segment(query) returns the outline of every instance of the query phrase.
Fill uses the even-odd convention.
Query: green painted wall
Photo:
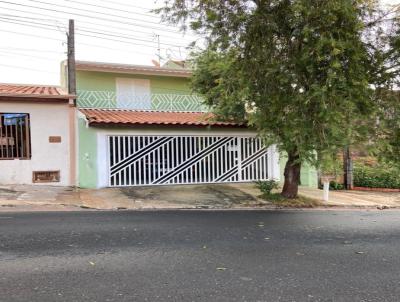
[[[151,93],[162,93],[185,94],[190,93],[189,85],[189,79],[187,78],[155,76],[112,73],[105,72],[83,71],[77,71],[76,77],[77,81],[77,89],[80,90],[107,91],[115,92],[116,88],[116,78],[126,78],[149,79],[150,83]]]
[[[79,166],[79,187],[86,188],[96,188],[97,184],[97,140],[96,129],[86,126],[86,121],[82,118],[78,118],[79,142],[79,152],[78,156]]]
[[[188,78],[160,76],[137,75],[102,72],[84,71],[77,71],[78,106],[81,100],[86,107],[89,102],[91,107],[95,107],[102,108],[110,106],[112,104],[116,105],[116,78],[129,78],[146,79],[150,81],[150,92],[152,95],[152,105],[159,110],[164,109],[168,109],[169,103],[171,101],[177,102],[177,108],[182,100],[176,97],[170,98],[170,96],[166,102],[164,94],[181,95],[191,95]],[[195,95],[191,96],[185,97],[185,101],[192,101],[196,102]]]

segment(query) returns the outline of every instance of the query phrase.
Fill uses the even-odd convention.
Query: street
[[[140,211],[4,213],[0,213],[0,301],[253,301],[400,301],[400,211],[334,211],[330,210],[290,211],[245,211],[173,210],[167,211]]]

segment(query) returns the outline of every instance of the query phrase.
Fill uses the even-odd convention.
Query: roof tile
[[[217,126],[244,127],[245,123],[239,123],[227,121],[216,121],[213,114],[209,113],[195,112],[173,112],[151,111],[112,109],[79,109],[86,117],[90,125],[138,125],[181,125],[204,126]]]
[[[63,98],[69,95],[59,87],[55,86],[32,85],[12,84],[4,84],[0,83],[0,96],[29,96],[46,97]]]

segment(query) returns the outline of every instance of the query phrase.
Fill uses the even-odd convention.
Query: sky
[[[199,38],[191,33],[183,34],[176,27],[162,23],[159,16],[150,11],[162,5],[162,1],[145,0],[7,0],[0,0],[0,57],[0,83],[10,83],[60,85],[60,62],[66,58],[66,34],[68,27],[68,19],[75,19],[76,51],[76,59],[80,60],[147,65],[153,65],[153,60],[158,61],[159,54],[162,63],[169,59],[181,60],[186,58],[188,52],[186,48],[189,43]],[[400,0],[380,0],[385,4],[399,4]]]

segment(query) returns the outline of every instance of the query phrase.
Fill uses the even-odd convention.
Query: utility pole
[[[344,149],[343,154],[343,158],[344,178],[344,183],[345,187],[347,190],[351,190],[353,187],[353,164],[351,156],[350,148],[351,147],[347,146]]]
[[[69,23],[69,30],[67,36],[67,54],[68,58],[67,63],[67,67],[68,87],[68,93],[71,94],[76,95],[76,78],[75,57],[75,45],[74,24],[74,20],[70,18]]]

